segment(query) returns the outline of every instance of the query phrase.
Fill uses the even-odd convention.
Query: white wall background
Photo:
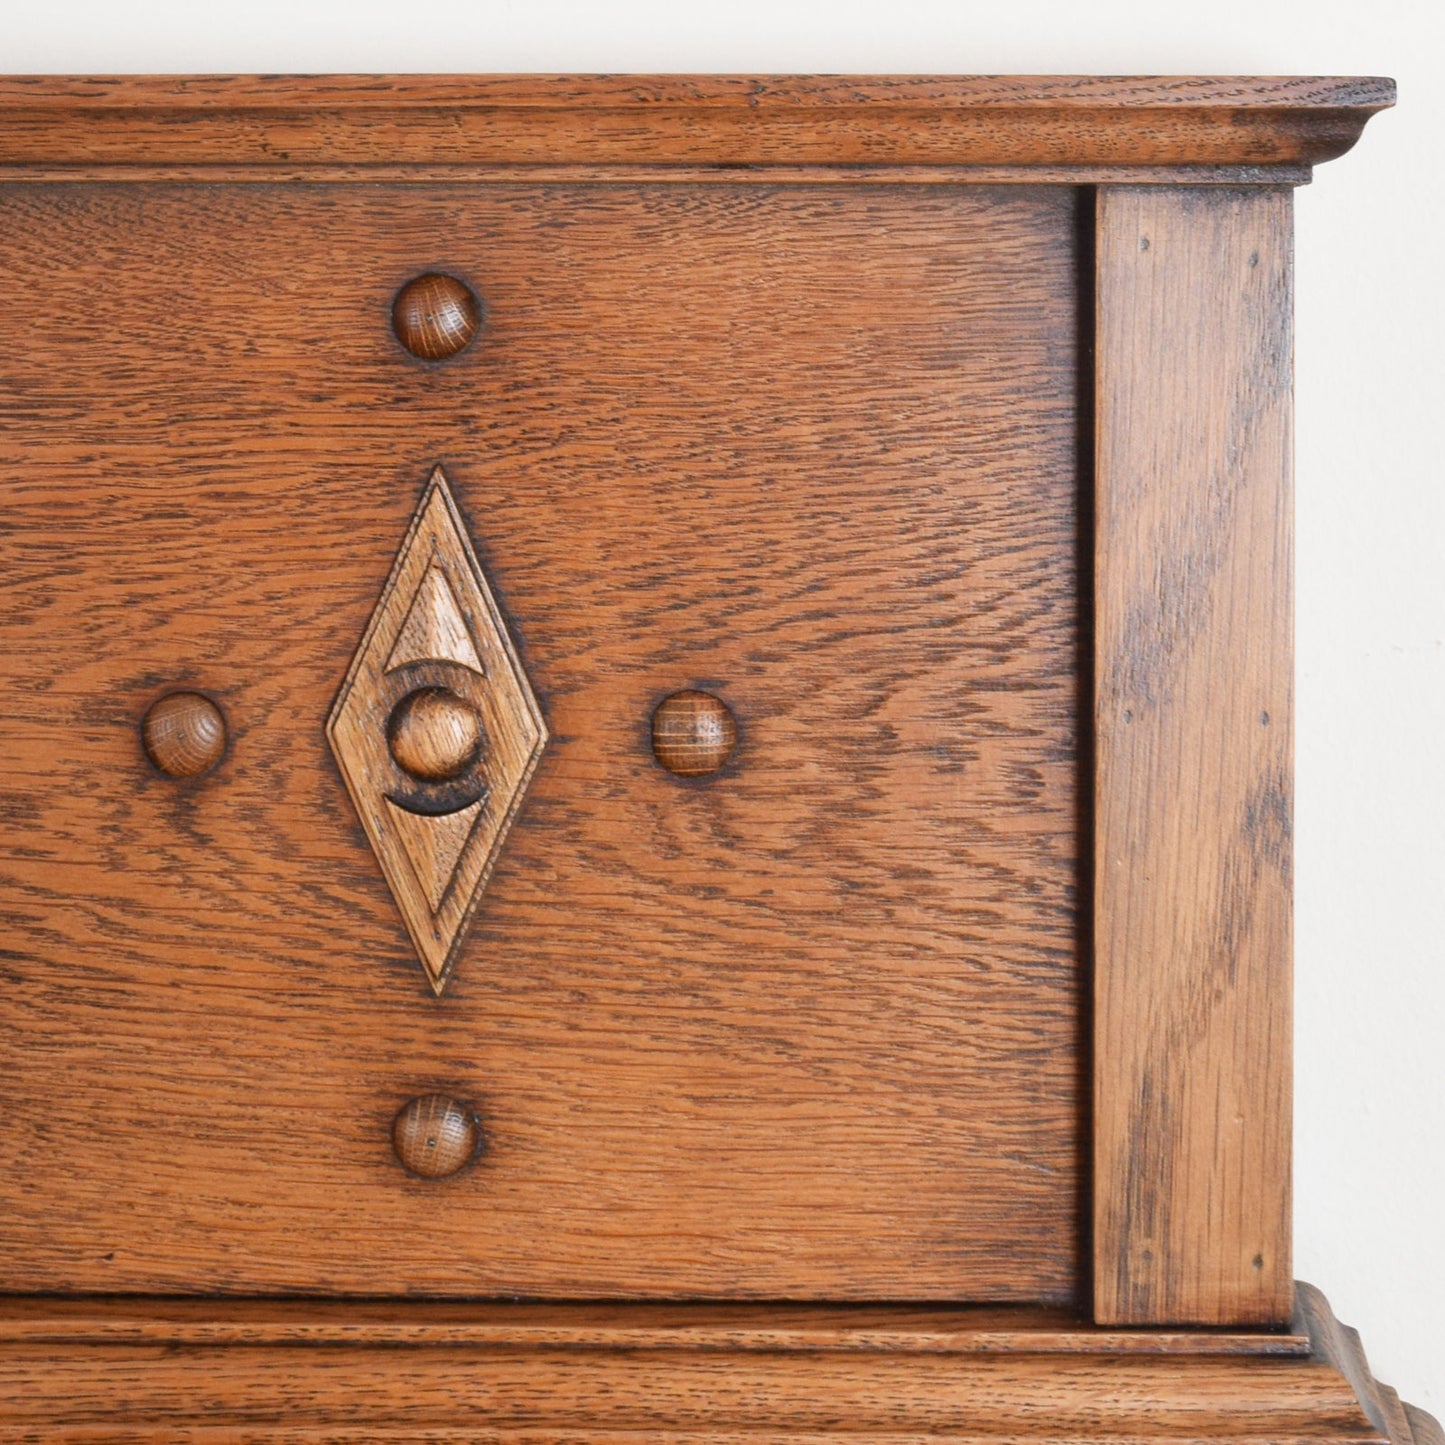
[[[1445,124],[1445,46],[1438,0],[1092,0],[744,0],[728,5],[646,0],[584,4],[553,0],[157,0],[51,0],[45,4],[0,3],[0,68],[11,72],[366,71],[684,71],[1385,74],[1400,80],[1400,109],[1372,120],[1361,145],[1298,195],[1299,657],[1297,854],[1298,998],[1296,1273],[1324,1287],[1342,1318],[1360,1328],[1377,1374],[1419,1405],[1445,1415],[1445,893],[1445,492],[1439,430],[1445,393],[1445,215],[1441,195]]]

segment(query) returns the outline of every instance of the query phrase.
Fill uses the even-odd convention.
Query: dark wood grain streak
[[[1370,115],[1394,102],[1394,82],[1377,78],[1017,77],[375,77],[7,78],[0,85],[0,165],[256,165],[478,164],[861,165],[1175,166],[1308,165],[1336,157],[1353,145]]]
[[[1290,1258],[1292,564],[1291,541],[1291,197],[1288,192],[1104,189],[1099,193],[1097,239],[1097,447],[1095,587],[1095,806],[1094,1303],[1100,1323],[1283,1323],[1292,1309]]]
[[[1079,1284],[1080,1147],[1077,777],[1077,197],[1067,190],[751,186],[682,188],[12,186],[2,198],[7,347],[0,348],[4,712],[0,894],[4,908],[0,1277],[10,1289],[1071,1300]],[[445,997],[433,1000],[325,744],[325,721],[433,464],[443,462],[553,733]],[[487,298],[490,322],[479,344],[439,367],[417,366],[391,337],[390,300],[420,264],[465,274]],[[232,746],[216,771],[181,790],[140,763],[135,720],[161,685],[199,688],[226,709]],[[745,721],[746,757],[695,785],[653,761],[649,718],[658,698],[688,686],[719,693]],[[472,1102],[489,1142],[483,1160],[439,1190],[396,1168],[387,1132],[399,1101],[431,1092]]]

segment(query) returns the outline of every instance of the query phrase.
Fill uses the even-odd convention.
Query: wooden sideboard
[[[1439,1427],[1372,1380],[1356,1340],[1290,1269],[1291,189],[1351,145],[1394,88],[1377,79],[618,77],[0,78],[2,403],[0,909],[6,1026],[0,1033],[0,1438],[69,1440],[1204,1441],[1441,1445]]]

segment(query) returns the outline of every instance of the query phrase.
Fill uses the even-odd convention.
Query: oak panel
[[[1098,200],[1095,617],[1095,804],[1094,1305],[1101,1323],[1283,1323],[1293,1307],[1290,1267],[1292,680],[1291,424],[1291,194],[1285,191],[1101,189]]]
[[[0,1280],[15,1289],[1070,1299],[1079,1269],[1077,205],[1070,191],[728,187],[75,186],[15,186],[4,192],[0,586],[3,981]],[[432,468],[443,464],[553,735],[443,998],[433,999],[326,746],[322,726]],[[485,302],[483,333],[453,361],[419,363],[393,337],[392,297],[429,269],[461,276]],[[405,1100],[436,1092],[476,1107],[485,1148],[475,1167],[447,1181],[412,1179],[392,1157],[389,1124]],[[138,722],[156,696],[183,687],[216,700],[230,737],[219,767],[188,782],[158,775],[143,758]],[[651,717],[661,698],[688,687],[715,694],[737,718],[738,748],[718,774],[679,779],[652,758]]]

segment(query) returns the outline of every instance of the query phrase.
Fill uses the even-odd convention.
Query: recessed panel
[[[3,196],[0,487],[3,1021],[0,1037],[0,1282],[10,1289],[1067,1300],[1079,1277],[1077,213],[1072,192],[961,187],[86,185],[11,187]],[[326,723],[438,466],[546,738],[437,995],[327,740]],[[392,305],[409,279],[454,276],[478,297],[479,329],[463,351],[428,360],[399,343]],[[431,1179],[398,1162],[391,1125],[409,1099],[454,1099],[479,1129],[466,1169]],[[168,775],[147,756],[140,724],[156,700],[178,691],[210,701],[224,747],[195,775]],[[707,768],[665,766],[654,749],[659,705],[682,694],[696,703],[664,722],[713,727]],[[426,829],[397,855],[458,868],[469,842]]]

